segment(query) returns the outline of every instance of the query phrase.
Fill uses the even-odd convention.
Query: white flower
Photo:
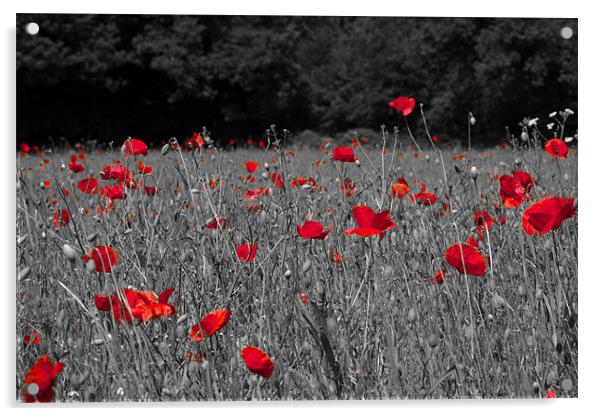
[[[548,130],[552,130],[554,126],[554,123],[549,123],[548,125],[547,123],[547,128]]]
[[[567,143],[569,143],[573,141],[574,139],[574,137],[565,137],[564,141]]]
[[[566,108],[564,111],[569,115],[573,115],[574,113],[570,108]]]
[[[557,115],[557,111],[555,111],[549,114],[549,118],[553,118]]]
[[[539,119],[540,118],[533,118],[535,119],[531,119],[528,121],[528,125],[531,126],[537,125],[537,123]]]

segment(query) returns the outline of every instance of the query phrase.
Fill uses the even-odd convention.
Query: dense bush
[[[377,130],[381,124],[400,123],[396,114],[386,103],[397,95],[412,95],[425,104],[424,110],[436,132],[450,138],[465,136],[467,113],[473,111],[479,121],[474,130],[475,141],[494,141],[504,136],[504,126],[514,127],[523,116],[544,116],[555,109],[577,106],[577,36],[565,41],[558,33],[567,24],[577,33],[576,19],[401,18],[214,16],[76,15],[17,15],[17,123],[19,140],[38,141],[62,135],[77,141],[82,137],[108,141],[134,134],[153,141],[186,134],[207,125],[217,139],[259,137],[272,122],[295,132],[311,129],[330,135],[363,125]],[[38,21],[41,33],[33,38],[21,30],[28,21]],[[416,114],[409,122],[419,126]]]

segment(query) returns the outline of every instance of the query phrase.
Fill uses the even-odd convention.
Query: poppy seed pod
[[[477,168],[475,167],[477,166],[472,166],[470,170],[470,175],[472,179],[476,181],[477,177],[478,177],[478,173],[479,173]]]
[[[69,244],[64,244],[62,247],[63,254],[65,255],[70,262],[74,262],[76,258],[76,253],[72,246],[68,245]]]

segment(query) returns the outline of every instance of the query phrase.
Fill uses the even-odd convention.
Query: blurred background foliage
[[[217,140],[263,138],[271,123],[296,133],[311,130],[327,136],[361,127],[378,130],[382,124],[403,126],[402,120],[386,103],[399,95],[413,96],[422,103],[432,132],[449,141],[466,139],[467,112],[472,111],[478,120],[473,132],[473,142],[496,143],[505,136],[505,125],[515,132],[523,116],[541,117],[543,125],[549,112],[568,107],[577,110],[577,19],[295,17],[235,16],[99,15],[19,14],[17,18],[17,140],[43,144],[49,137],[63,136],[72,141],[93,139],[105,142],[133,135],[155,143],[173,136],[184,137],[206,126]],[[40,34],[31,37],[23,29],[30,20],[40,24]],[[559,33],[565,25],[573,28],[574,36],[566,41]],[[421,125],[418,107],[409,122],[419,129]]]

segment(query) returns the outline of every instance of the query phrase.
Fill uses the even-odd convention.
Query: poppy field
[[[511,135],[492,148],[457,147],[428,132],[413,132],[408,125],[383,131],[379,142],[354,134],[339,144],[325,137],[319,149],[296,143],[293,135],[272,125],[263,139],[217,145],[206,130],[152,146],[142,138],[124,138],[112,148],[80,144],[68,149],[51,149],[22,143],[17,154],[17,341],[16,396],[22,402],[388,399],[578,397],[577,242],[577,138],[565,137],[564,122],[573,112],[567,109],[549,116],[556,126],[543,132],[534,120],[526,120],[517,137]],[[400,97],[390,102],[404,120],[417,116],[414,98]]]

